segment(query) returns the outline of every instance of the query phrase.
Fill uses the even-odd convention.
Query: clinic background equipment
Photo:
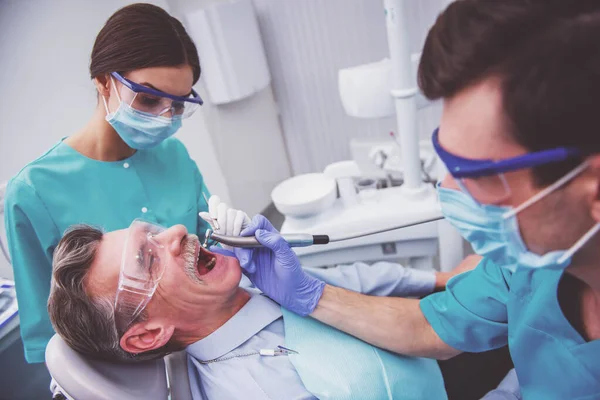
[[[331,169],[339,173],[340,196],[330,208],[318,214],[303,218],[286,217],[281,229],[281,233],[296,232],[314,233],[326,232],[330,238],[329,245],[298,248],[294,249],[305,267],[319,267],[361,261],[369,262],[382,260],[395,261],[408,258],[410,266],[421,269],[430,269],[434,267],[434,257],[438,256],[439,237],[444,234],[439,225],[447,222],[438,220],[443,219],[436,196],[428,197],[418,202],[412,201],[404,196],[400,186],[386,188],[370,189],[371,193],[358,192],[352,187],[342,189],[347,178],[338,164],[324,173],[332,173]],[[451,261],[446,264],[441,264],[442,268],[452,269],[456,264]],[[349,161],[344,163],[357,168],[356,164]],[[459,239],[457,246],[462,249],[462,243]],[[350,181],[358,180],[362,178],[349,178]]]
[[[0,328],[7,326],[10,321],[17,315],[18,311],[18,306],[16,298],[16,291],[14,286],[14,282],[8,279],[0,278]]]
[[[0,183],[0,218],[3,222],[4,210],[4,200],[8,182],[3,182],[5,183]],[[5,245],[2,238],[2,235],[0,235],[0,250],[10,265],[11,262],[8,250]]]
[[[218,2],[185,14],[186,26],[191,36],[197,44],[198,53],[203,62],[202,68],[210,78],[203,81],[212,103],[218,105],[231,103],[251,96],[270,85],[271,77],[257,19],[252,2],[248,0],[235,0],[224,2]]]
[[[358,261],[407,260],[410,266],[420,269],[432,269],[435,264],[434,258],[439,257],[440,270],[449,271],[463,259],[463,239],[446,221],[436,221],[442,217],[435,189],[429,182],[444,176],[443,166],[437,159],[429,141],[420,142],[417,126],[417,97],[416,66],[419,55],[411,55],[408,34],[407,0],[384,0],[385,18],[388,36],[389,58],[378,63],[340,70],[338,83],[343,106],[347,114],[360,118],[378,118],[395,114],[397,119],[397,132],[392,136],[398,145],[392,144],[388,135],[386,141],[363,144],[351,142],[353,159],[331,164],[326,167],[322,175],[336,182],[338,196],[331,206],[311,215],[299,216],[290,214],[279,208],[286,218],[281,229],[281,233],[326,233],[332,238],[358,236],[355,240],[333,241],[329,245],[299,248],[295,250],[304,266],[319,267]],[[378,234],[360,237],[369,231],[383,231]],[[294,186],[286,189],[293,195]],[[380,87],[373,90],[373,82]],[[430,221],[422,224],[414,224],[420,221]],[[393,229],[402,226],[409,226],[402,229]],[[272,197],[277,208],[276,197]]]
[[[320,267],[359,261],[370,262],[383,260],[404,262],[417,269],[433,269],[438,255],[440,270],[449,271],[463,259],[463,241],[455,229],[443,220],[436,193],[417,201],[407,196],[402,189],[402,170],[398,166],[398,155],[393,152],[381,168],[381,176],[373,177],[371,170],[375,169],[374,160],[364,159],[343,161],[329,165],[322,174],[336,182],[338,196],[330,207],[307,216],[285,215],[275,202],[275,206],[286,216],[281,229],[282,234],[292,233],[327,234],[330,238],[330,244],[323,246],[314,246],[295,249],[303,265],[309,267]],[[432,151],[424,151],[422,163],[424,169],[423,180],[434,181],[440,177],[442,171],[438,171],[439,162]],[[307,192],[298,201],[312,199]],[[292,185],[287,188],[291,193],[296,190]],[[373,148],[381,146],[374,142]]]

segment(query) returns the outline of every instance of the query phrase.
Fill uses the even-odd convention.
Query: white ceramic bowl
[[[277,210],[286,216],[297,217],[306,217],[318,214],[330,207],[334,202],[337,196],[337,188],[335,180],[326,176],[321,173],[311,173],[296,176],[286,180],[279,184],[271,193],[271,197]]]

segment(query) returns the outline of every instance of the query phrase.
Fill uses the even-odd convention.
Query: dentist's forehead
[[[440,124],[439,139],[441,146],[450,153],[466,158],[477,159],[500,159],[517,156],[526,153],[526,150],[515,141],[510,133],[508,124],[503,110],[501,88],[499,78],[489,78],[463,90],[451,98],[444,100],[444,108]]]

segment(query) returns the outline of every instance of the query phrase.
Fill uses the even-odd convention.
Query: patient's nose
[[[183,238],[189,233],[184,225],[175,225],[158,235],[157,239],[159,238],[160,242],[162,243],[166,250],[173,254],[175,257],[181,253],[181,247]]]

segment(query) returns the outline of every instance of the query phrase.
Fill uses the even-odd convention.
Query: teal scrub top
[[[61,141],[45,154],[22,169],[8,184],[5,203],[5,223],[15,279],[19,309],[21,334],[27,362],[43,362],[46,345],[54,333],[47,311],[47,300],[49,295],[53,252],[65,230],[73,224],[84,223],[99,227],[106,232],[127,228],[134,219],[140,218],[169,227],[176,224],[184,224],[190,232],[203,235],[207,227],[197,214],[201,211],[206,211],[208,207],[202,193],[209,195],[197,166],[179,140],[170,137],[155,148],[138,151],[129,158],[115,162],[104,162],[87,158]]]
[[[514,274],[484,258],[475,270],[458,275],[449,281],[446,291],[431,295],[420,301],[420,307],[429,323],[445,343],[459,350],[467,352],[480,352],[500,347],[508,344],[518,377],[524,400],[579,399],[600,399],[600,340],[586,341],[569,322],[563,313],[558,300],[557,290],[564,271],[548,270],[518,270]]]

